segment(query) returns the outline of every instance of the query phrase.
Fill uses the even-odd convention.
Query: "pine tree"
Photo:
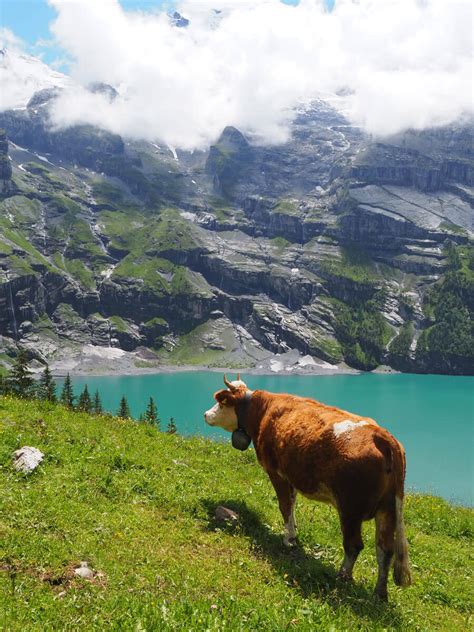
[[[57,401],[56,392],[56,386],[50,370],[47,364],[40,379],[38,388],[37,392],[39,399],[45,400],[53,403]]]
[[[8,378],[10,387],[13,392],[20,397],[30,397],[33,393],[34,381],[32,377],[32,374],[28,367],[28,361],[26,352],[24,349],[20,349]]]
[[[131,415],[128,403],[124,395],[123,395],[120,401],[119,410],[118,408],[117,415],[119,417],[125,419],[131,418]]]
[[[160,425],[160,420],[158,414],[156,405],[152,397],[150,397],[144,417],[145,417],[145,422],[151,425],[155,425],[158,429]]]
[[[86,412],[91,412],[92,408],[92,401],[89,392],[87,384],[84,387],[84,388],[79,397],[77,406],[78,410]]]
[[[448,263],[451,270],[458,270],[462,267],[462,263],[460,255],[458,250],[452,242],[448,241],[447,245],[445,247],[445,253],[447,257]]]
[[[176,425],[173,417],[172,416],[169,420],[167,427],[167,433],[170,434],[176,434],[177,432],[177,427]]]
[[[93,411],[95,415],[101,415],[103,412],[103,408],[99,392],[97,389],[94,395],[93,406]]]
[[[0,375],[0,396],[5,395],[7,395],[10,391],[10,386],[8,378],[4,376]]]
[[[69,373],[68,373],[65,379],[62,390],[60,398],[61,403],[70,409],[74,408],[74,403],[75,397],[73,392],[72,383]]]

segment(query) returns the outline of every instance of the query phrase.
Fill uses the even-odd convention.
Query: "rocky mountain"
[[[0,124],[7,136],[0,136],[0,323],[0,360],[7,364],[19,342],[42,362],[85,349],[93,355],[97,346],[138,352],[137,363],[150,366],[155,362],[247,367],[299,356],[300,366],[326,363],[370,370],[384,363],[400,370],[474,374],[474,208],[473,122],[464,121],[452,127],[405,133],[377,142],[350,124],[336,106],[322,99],[295,111],[291,137],[284,145],[267,146],[228,126],[208,152],[180,152],[156,142],[133,141],[84,124],[57,131],[50,127],[48,110],[63,85],[49,85],[34,93],[25,107],[0,112]],[[90,86],[114,98],[113,87]]]
[[[54,70],[34,56],[2,48],[0,52],[0,109],[3,110],[7,108],[18,109],[24,108],[32,95],[39,90],[51,88],[68,88],[74,85],[73,81],[65,75]]]

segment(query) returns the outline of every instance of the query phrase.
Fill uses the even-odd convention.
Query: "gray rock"
[[[13,465],[16,470],[21,472],[28,473],[34,471],[44,458],[44,454],[37,448],[29,446],[23,446],[23,447],[15,451],[13,455]]]
[[[220,522],[237,523],[239,519],[239,515],[234,511],[226,507],[219,505],[215,511],[215,519]]]
[[[93,579],[95,575],[94,571],[90,568],[89,567],[87,562],[85,561],[81,561],[80,566],[74,569],[74,575],[75,575],[84,579],[88,579],[89,580]]]

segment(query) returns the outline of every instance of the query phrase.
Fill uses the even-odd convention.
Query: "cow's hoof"
[[[294,548],[297,544],[296,537],[289,537],[285,536],[283,540],[285,547],[290,548]]]
[[[347,573],[348,572],[344,570],[340,570],[337,575],[337,579],[340,581],[345,582],[352,582],[353,580],[353,578],[351,574]]]
[[[386,603],[387,601],[388,603],[388,592],[386,591],[381,591],[376,589],[374,592],[374,595],[381,601]]]

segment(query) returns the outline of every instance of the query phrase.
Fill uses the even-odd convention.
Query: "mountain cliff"
[[[276,354],[298,354],[336,365],[344,361],[355,368],[372,369],[382,364],[406,371],[474,373],[473,121],[464,121],[453,127],[405,133],[382,141],[369,138],[329,102],[318,100],[295,111],[290,140],[271,147],[229,126],[206,152],[180,152],[156,142],[134,141],[85,124],[58,130],[50,125],[49,108],[64,85],[46,87],[32,95],[25,107],[1,111],[0,164],[2,183],[0,219],[0,360],[7,362],[19,341],[41,361],[90,345],[140,351],[144,357],[174,363],[245,367],[255,366]],[[113,87],[102,85],[97,88],[114,98]]]

